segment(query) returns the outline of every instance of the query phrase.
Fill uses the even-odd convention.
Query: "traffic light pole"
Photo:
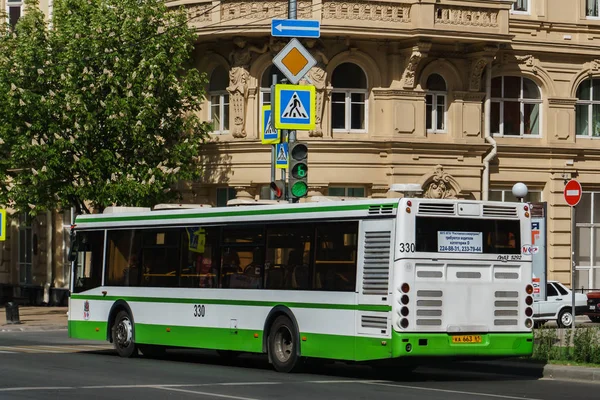
[[[277,74],[273,74],[272,77],[271,94],[270,98],[271,110],[271,122],[274,129],[275,95],[275,86],[277,83]],[[275,182],[276,178],[276,156],[277,158],[276,149],[276,145],[272,143],[271,154],[271,182]],[[275,199],[275,193],[271,191],[270,197],[271,201]]]
[[[297,19],[297,0],[288,0],[288,19]],[[296,140],[296,130],[290,130],[289,133],[286,132],[289,145],[291,146]],[[289,192],[288,201],[291,203],[298,201]],[[291,162],[291,154],[289,157]],[[289,190],[291,191],[291,187]]]

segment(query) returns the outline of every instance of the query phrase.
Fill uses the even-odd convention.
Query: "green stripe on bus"
[[[257,330],[218,328],[144,324],[135,323],[135,342],[139,344],[149,344],[180,347],[238,351],[256,353],[263,353],[263,331]],[[301,341],[300,345],[302,355],[308,357],[316,357],[333,359],[361,361],[387,358],[391,358],[392,348],[391,344],[383,344],[381,338],[361,337],[300,332]],[[74,338],[98,340],[106,340],[106,323],[91,321],[69,321],[69,337]]]
[[[171,303],[186,304],[204,304],[227,305],[271,307],[282,305],[292,308],[328,309],[345,310],[370,311],[386,312],[391,311],[391,306],[381,305],[365,305],[343,304],[309,303],[287,302],[265,301],[243,300],[213,299],[172,298],[156,297],[113,296],[93,295],[79,295],[75,294],[71,296],[72,299],[106,301],[112,301],[123,300],[127,302]]]
[[[385,205],[392,205],[395,210],[399,204],[396,203],[384,203],[380,204],[343,205],[335,206],[328,206],[301,208],[285,208],[281,209],[277,208],[262,210],[235,211],[233,210],[201,213],[179,214],[163,214],[157,211],[156,214],[150,215],[126,216],[115,216],[97,217],[81,216],[77,218],[76,223],[88,223],[111,222],[166,220],[177,219],[204,218],[235,216],[269,215],[286,214],[309,212],[331,212],[354,211],[367,210],[372,207],[377,207]]]
[[[533,351],[533,333],[529,332],[517,333],[481,333],[481,343],[452,343],[452,335],[445,333],[402,333],[393,331],[392,338],[394,343],[393,350],[393,357],[421,357],[444,356],[450,357],[455,356],[530,356]]]

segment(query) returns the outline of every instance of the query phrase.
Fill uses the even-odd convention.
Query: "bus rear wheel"
[[[299,367],[300,363],[300,358],[297,353],[297,339],[296,328],[290,319],[283,315],[276,318],[271,327],[268,339],[268,347],[269,357],[276,371],[281,372],[291,372]]]
[[[119,356],[127,358],[137,356],[138,350],[135,344],[133,336],[133,324],[132,319],[127,311],[121,310],[117,315],[114,323],[111,329],[112,339],[116,350]]]

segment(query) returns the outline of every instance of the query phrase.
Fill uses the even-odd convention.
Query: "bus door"
[[[392,297],[390,285],[394,251],[393,246],[395,234],[394,223],[396,219],[377,219],[362,221],[359,232],[359,241],[357,279],[358,298],[357,327],[357,334],[362,335],[387,337],[391,335],[391,306]]]

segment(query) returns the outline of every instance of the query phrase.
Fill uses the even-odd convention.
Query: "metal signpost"
[[[575,297],[576,262],[576,237],[575,233],[576,229],[576,205],[580,202],[582,195],[582,188],[580,184],[577,180],[572,179],[565,185],[564,192],[564,198],[566,202],[571,208],[571,247],[572,269],[571,285],[572,299],[572,315],[573,319],[572,328],[574,333],[575,325],[576,312]]]
[[[294,202],[307,195],[308,190],[307,181],[307,151],[298,151],[302,147],[294,146],[296,139],[296,129],[305,130],[315,129],[316,99],[315,87],[311,85],[297,85],[317,62],[307,49],[296,38],[320,38],[320,22],[316,20],[297,20],[297,0],[288,0],[288,19],[272,19],[271,24],[271,36],[276,37],[289,37],[293,39],[274,57],[273,63],[284,75],[291,84],[284,85],[277,83],[277,74],[273,75],[271,91],[271,99],[270,118],[272,125],[269,129],[270,133],[282,131],[272,148],[271,183],[271,188],[279,188],[275,181],[276,168],[282,168],[282,182],[286,183],[286,170],[292,167],[289,153],[293,148],[297,158],[294,162],[296,190],[292,191],[290,187],[285,191],[289,201]],[[271,191],[271,199],[275,198],[275,193]],[[263,130],[267,133],[267,126]],[[264,140],[268,139],[263,135]],[[302,152],[302,157],[298,156]]]

